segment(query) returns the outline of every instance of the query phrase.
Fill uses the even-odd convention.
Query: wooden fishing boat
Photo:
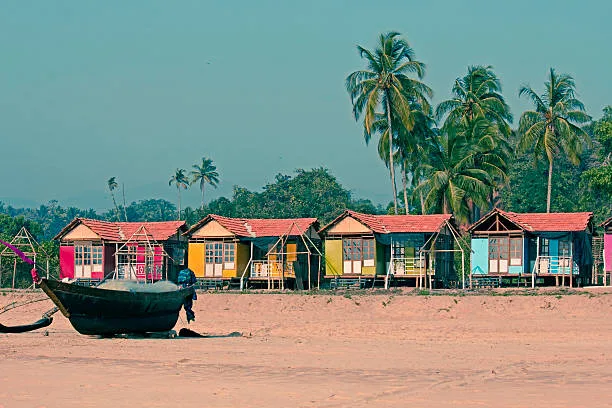
[[[148,291],[144,284],[142,290],[116,290],[93,287],[89,287],[33,276],[34,280],[56,305],[64,316],[68,318],[75,330],[82,334],[109,336],[119,334],[164,332],[169,331],[175,326],[185,299],[193,296],[194,288],[190,287],[164,291]]]

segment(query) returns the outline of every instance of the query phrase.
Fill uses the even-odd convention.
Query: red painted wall
[[[612,234],[608,233],[604,235],[604,250],[605,264],[606,270],[612,272]]]
[[[59,258],[60,268],[60,279],[67,278],[74,279],[74,262],[75,264],[74,247],[72,246],[60,246]]]
[[[116,266],[115,263],[115,249],[116,249],[114,244],[109,244],[104,246],[103,254],[103,258],[104,274],[106,278],[113,273]]]

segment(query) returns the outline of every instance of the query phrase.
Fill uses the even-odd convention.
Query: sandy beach
[[[536,296],[516,295],[500,292],[495,295],[419,296],[403,292],[296,294],[273,294],[201,293],[194,305],[198,320],[188,327],[210,337],[202,338],[123,338],[103,339],[79,335],[59,312],[50,327],[25,334],[0,334],[0,407],[284,407],[477,407],[585,407],[612,406],[612,322],[609,316],[612,306],[612,289],[582,289],[582,294],[540,294]],[[33,322],[52,304],[44,300],[0,315],[0,321],[7,325]],[[45,297],[42,293],[9,293],[0,297],[0,307],[11,302]],[[183,312],[175,330],[186,325]],[[236,337],[227,336],[233,332],[243,333]]]

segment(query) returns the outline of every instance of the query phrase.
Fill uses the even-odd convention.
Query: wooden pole
[[[464,252],[462,247],[461,253],[462,269],[462,289],[465,290],[465,264],[464,259],[465,257]]]
[[[12,285],[12,289],[15,289],[16,270],[17,262],[17,258],[14,258],[14,266],[13,270]]]
[[[321,269],[321,255],[319,255],[318,258],[318,265],[317,288],[319,291],[320,287]]]
[[[539,256],[540,242],[540,238],[538,235],[536,243],[536,263],[532,271],[532,288],[535,288],[535,278],[536,270],[539,270],[539,262],[540,264]]]
[[[311,279],[311,256],[310,252],[307,247],[308,266],[308,286],[309,290],[312,290]],[[297,256],[296,254],[296,258],[297,260]],[[295,269],[294,272],[295,274]]]

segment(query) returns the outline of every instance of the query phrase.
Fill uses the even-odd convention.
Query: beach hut
[[[601,225],[604,230],[603,242],[603,268],[604,274],[603,280],[604,286],[608,284],[607,276],[610,275],[610,283],[612,283],[612,216]]]
[[[182,235],[187,229],[185,221],[147,222],[110,222],[76,217],[53,238],[60,242],[60,279],[99,280],[108,277],[144,280],[176,279],[178,269],[184,268],[186,239]]]
[[[218,287],[239,283],[241,289],[248,284],[252,287],[282,288],[291,287],[301,289],[306,286],[311,289],[318,280],[320,266],[320,238],[317,231],[318,223],[316,218],[264,219],[232,218],[211,214],[201,220],[185,233],[188,239],[188,265],[204,287]]]
[[[399,284],[412,284],[419,287],[449,286],[456,278],[453,262],[453,252],[461,252],[460,245],[455,249],[455,240],[458,236],[450,214],[419,215],[370,215],[347,210],[320,231],[324,237],[325,259],[325,278],[329,280],[332,287],[336,285],[352,285],[356,283],[363,287],[375,286],[377,281],[384,282],[385,287],[389,286],[391,280]]]
[[[574,283],[585,284],[591,280],[592,255],[591,248],[593,229],[591,212],[566,213],[517,213],[494,209],[487,214],[468,229],[471,235],[471,265],[470,278],[486,280],[493,278],[501,284],[525,283],[531,282],[532,287],[537,283],[548,284],[552,283],[565,285],[566,280],[571,287]]]

